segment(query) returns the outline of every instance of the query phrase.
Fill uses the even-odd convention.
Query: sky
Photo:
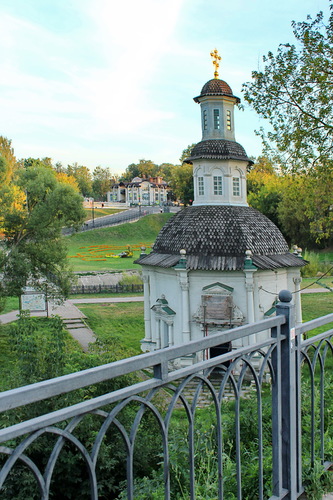
[[[142,159],[150,160],[157,164],[166,163],[178,164],[182,152],[188,145],[201,140],[200,107],[192,100],[214,73],[210,52],[217,47],[222,58],[219,77],[227,82],[246,107],[243,111],[237,110],[235,117],[236,139],[251,157],[261,154],[261,142],[254,131],[268,126],[242,99],[242,84],[251,80],[251,71],[262,68],[262,57],[269,51],[275,53],[280,43],[294,42],[291,20],[302,21],[322,10],[328,19],[329,0],[173,0],[0,0],[0,135],[11,139],[17,159],[51,157],[54,163],[85,165],[93,170],[96,166],[109,167],[113,174],[123,173],[127,166]]]

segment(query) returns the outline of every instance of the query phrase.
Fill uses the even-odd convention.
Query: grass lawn
[[[318,317],[333,313],[333,292],[317,293],[302,294],[301,300],[302,304],[302,316],[303,322],[309,321]],[[320,333],[326,331],[330,328],[333,328],[333,322],[322,327],[320,327],[307,333],[308,337],[311,337]]]
[[[83,272],[92,271],[103,271],[137,269],[141,269],[141,266],[134,264],[134,260],[139,257],[141,250],[141,246],[146,246],[148,250],[154,242],[160,230],[167,221],[174,214],[168,213],[164,213],[145,216],[136,222],[123,224],[114,227],[100,228],[72,235],[67,239],[68,247],[68,257],[70,260],[74,271],[79,271]],[[133,258],[116,258],[110,256],[113,254],[117,254],[126,249],[129,244],[133,252]]]
[[[1,314],[5,314],[14,310],[18,310],[19,308],[19,298],[17,297],[7,297],[5,305],[4,310],[1,311]]]
[[[101,208],[94,208],[94,219],[108,215],[110,215],[124,211],[123,209],[119,209]],[[90,208],[84,208],[84,209],[86,213],[85,221],[93,219],[92,209]]]
[[[319,255],[321,261],[332,262],[333,262],[333,249],[331,248],[326,248],[328,249],[318,251],[318,255]]]
[[[126,303],[84,304],[80,304],[79,308],[87,317],[87,323],[101,340],[107,339],[111,337],[121,340],[121,344],[123,348],[129,351],[129,356],[141,353],[140,345],[140,341],[144,336],[144,320],[143,315],[144,305],[142,301],[139,303]]]
[[[140,353],[140,340],[144,337],[143,302],[141,303],[93,304],[85,305],[80,303],[79,308],[88,318],[87,322],[94,332],[102,339],[106,336],[113,336],[121,340],[123,346],[130,349],[134,355]],[[304,322],[333,312],[333,293],[329,292],[328,293],[302,294],[303,319]],[[327,326],[317,330],[311,335],[327,330]]]
[[[327,276],[329,277],[325,277],[321,278],[317,283],[318,277],[306,278],[302,278],[301,289],[305,289],[304,288],[309,286],[309,288],[320,288],[324,289],[325,288],[319,284],[321,283],[328,286],[333,287],[333,276]]]
[[[315,318],[329,314],[333,312],[333,292],[323,292],[325,293],[303,294],[301,298],[302,306],[303,322],[309,321]]]

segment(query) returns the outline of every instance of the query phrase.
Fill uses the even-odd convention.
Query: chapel
[[[200,107],[202,138],[192,150],[185,162],[193,165],[194,193],[193,205],[183,209],[172,217],[161,230],[150,253],[146,255],[144,248],[137,263],[141,264],[144,284],[144,304],[145,338],[141,341],[142,351],[150,351],[184,343],[217,333],[243,324],[255,322],[274,314],[279,291],[286,288],[293,293],[297,323],[301,323],[300,282],[300,270],[306,263],[297,252],[291,253],[283,235],[273,222],[258,211],[248,206],[247,200],[246,179],[247,168],[252,164],[244,149],[235,139],[234,108],[241,100],[234,95],[229,85],[218,77],[218,70],[220,57],[215,49],[211,54],[215,68],[214,78],[205,83],[200,93],[194,100]],[[198,360],[198,356],[216,356],[245,342],[256,343],[269,333],[265,332],[232,346],[224,344],[205,353],[188,356],[180,361],[183,366]]]

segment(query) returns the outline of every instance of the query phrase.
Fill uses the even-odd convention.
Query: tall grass
[[[333,264],[328,261],[324,261],[322,257],[317,252],[311,251],[306,250],[302,257],[310,263],[302,268],[301,269],[301,273],[302,277],[314,277],[319,276],[325,274],[332,276],[333,274]]]

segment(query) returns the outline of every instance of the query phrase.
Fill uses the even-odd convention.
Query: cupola
[[[240,101],[239,97],[234,96],[231,87],[224,81],[219,79],[218,67],[221,58],[216,49],[211,54],[215,68],[214,79],[209,80],[203,87],[199,96],[195,97],[194,101],[200,104],[201,114],[202,140],[193,148],[190,156],[184,161],[193,164],[194,190],[194,205],[234,205],[247,206],[246,195],[246,169],[250,161],[243,147],[235,141],[234,108]]]

